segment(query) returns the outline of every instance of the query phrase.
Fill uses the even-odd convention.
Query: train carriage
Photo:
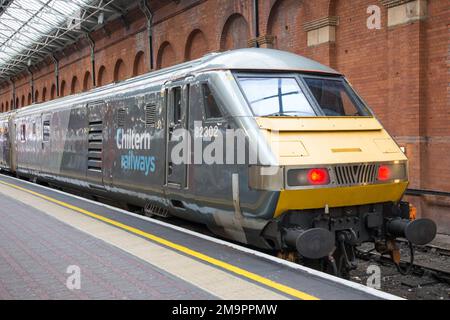
[[[142,208],[143,214],[165,216],[171,215],[205,224],[217,235],[300,259],[324,261],[340,274],[353,267],[353,247],[363,242],[374,242],[379,250],[393,253],[396,249],[393,240],[398,237],[406,237],[411,243],[423,244],[432,240],[436,233],[436,225],[429,219],[410,220],[408,203],[400,201],[408,183],[406,157],[363,101],[340,73],[316,62],[290,53],[267,49],[241,49],[218,54],[211,54],[197,60],[83,93],[24,108],[0,117],[0,166],[20,176],[118,202],[133,209]]]

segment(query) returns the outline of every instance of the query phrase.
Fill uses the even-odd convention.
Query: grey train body
[[[225,129],[243,129],[250,141],[258,141],[259,129],[233,77],[232,70],[262,70],[309,69],[330,73],[334,71],[310,60],[288,53],[270,50],[243,49],[215,55],[210,55],[198,60],[83,93],[28,107],[0,116],[0,125],[3,131],[1,140],[0,165],[4,170],[11,170],[22,176],[138,207],[145,208],[147,213],[167,214],[205,224],[217,234],[241,242],[264,248],[273,248],[259,235],[273,216],[279,192],[250,190],[248,180],[248,164],[229,165],[213,164],[172,164],[168,157],[173,146],[170,136],[172,131],[184,126],[194,136],[194,123],[199,121],[204,128],[214,127],[225,135]],[[206,119],[202,85],[207,85],[214,95],[223,117]],[[181,91],[181,113],[177,122],[173,122],[175,88]],[[264,142],[260,142],[266,162],[270,163],[274,157],[270,149]]]
[[[138,210],[148,215],[173,216],[204,224],[216,235],[261,248],[276,251],[282,256],[294,261],[301,257],[313,260],[322,259],[321,269],[342,275],[355,267],[354,247],[363,242],[374,242],[379,252],[398,252],[394,242],[397,237],[406,238],[412,244],[426,244],[436,236],[436,224],[428,219],[411,219],[409,203],[400,201],[408,183],[406,157],[341,74],[312,60],[291,53],[270,49],[242,49],[206,56],[200,59],[78,94],[34,105],[0,115],[0,168],[18,176]],[[271,142],[274,137],[285,146],[278,150]],[[359,152],[359,156],[349,154],[355,150]],[[269,177],[266,170],[275,169]]]

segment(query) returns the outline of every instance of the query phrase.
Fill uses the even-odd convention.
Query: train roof
[[[6,117],[10,114],[17,113],[24,115],[30,112],[39,111],[45,109],[51,109],[69,104],[73,105],[87,100],[92,101],[104,99],[108,96],[116,94],[123,90],[139,89],[144,87],[150,83],[164,82],[168,80],[179,79],[186,75],[216,70],[264,71],[268,72],[281,71],[321,73],[339,75],[340,73],[326,66],[315,61],[293,53],[273,49],[257,48],[246,48],[217,53],[210,53],[201,58],[152,72],[116,83],[109,84],[101,87],[95,88],[89,91],[56,99],[51,101],[35,104],[6,113],[0,114],[0,118]]]
[[[326,66],[315,61],[293,53],[273,49],[255,48],[246,48],[244,49],[238,49],[215,54],[208,55],[201,59],[197,68],[201,70],[219,69],[242,70],[294,71],[313,72],[335,74],[339,74],[338,72]]]

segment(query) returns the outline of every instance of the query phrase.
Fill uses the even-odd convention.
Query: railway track
[[[366,246],[359,247],[357,252],[358,264],[358,269],[352,272],[350,280],[363,284],[368,284],[370,275],[368,272],[370,266],[377,265],[380,269],[381,274],[380,290],[408,299],[419,300],[450,300],[450,250],[444,248],[431,245],[419,246],[415,248],[414,261],[409,273],[405,275],[399,273],[396,266],[389,257],[372,251]],[[410,259],[408,246],[406,242],[400,242],[399,244],[402,256],[401,265],[404,269],[409,265]]]
[[[444,281],[450,284],[450,272],[449,268],[444,268],[433,265],[429,263],[419,262],[414,262],[409,274],[414,274],[420,276],[422,276],[427,273],[435,277],[440,280]],[[387,265],[396,266],[393,262],[390,257],[377,253],[359,249],[357,252],[357,258],[368,261],[376,261],[383,264]],[[443,248],[438,248],[436,251],[436,247],[429,247],[426,249],[435,250],[435,254],[441,254],[450,257],[450,250]],[[410,263],[409,258],[401,258],[401,266],[408,266]]]

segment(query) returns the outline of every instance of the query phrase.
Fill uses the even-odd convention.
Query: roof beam
[[[115,0],[96,0],[83,4],[68,0],[31,0],[42,6],[37,11],[28,8],[18,0],[14,1],[0,1],[1,5],[0,12],[0,55],[6,55],[10,58],[4,58],[0,62],[0,80],[4,74],[13,75],[22,71],[30,65],[30,60],[33,64],[45,59],[48,55],[64,48],[68,45],[77,41],[84,35],[96,29],[98,25],[96,15],[100,12],[107,13],[106,21],[116,16],[123,16],[128,12],[127,8],[123,8],[115,4]],[[65,2],[69,5],[76,5],[79,11],[76,17],[75,28],[67,25],[67,20],[71,17],[53,5],[57,2]],[[21,11],[24,15],[13,16],[6,10],[10,7]],[[45,15],[53,14],[57,19],[45,19]],[[21,27],[16,27],[19,21]],[[53,30],[48,33],[43,30]],[[58,19],[62,23],[55,23]],[[18,44],[15,48],[13,43]]]

